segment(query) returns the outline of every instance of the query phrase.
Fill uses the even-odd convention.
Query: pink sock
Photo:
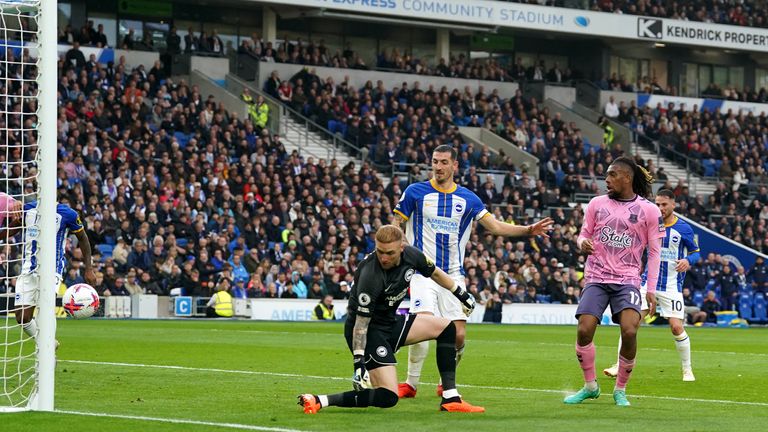
[[[635,359],[629,360],[623,357],[624,356],[619,356],[619,368],[615,388],[619,390],[625,390],[627,384],[630,378],[633,369],[635,365]]]
[[[591,342],[586,346],[580,346],[576,343],[576,350],[577,358],[583,371],[585,382],[589,383],[596,380],[595,363],[595,345]]]

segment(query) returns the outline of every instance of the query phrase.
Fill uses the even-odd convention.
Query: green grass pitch
[[[56,407],[60,411],[105,414],[99,417],[65,412],[0,414],[0,430],[17,432],[64,431],[207,431],[268,430],[398,432],[438,429],[442,431],[601,431],[616,430],[737,431],[764,430],[768,420],[768,329],[690,329],[696,383],[682,383],[678,358],[668,328],[641,328],[638,362],[627,392],[633,407],[621,408],[612,405],[612,379],[599,377],[604,396],[579,406],[566,406],[561,402],[565,392],[579,389],[582,375],[574,355],[575,327],[475,325],[469,327],[466,353],[458,371],[459,390],[469,402],[486,407],[487,413],[473,415],[440,413],[433,384],[422,385],[418,396],[388,410],[327,408],[316,415],[304,415],[296,404],[297,393],[327,393],[351,389],[352,360],[343,340],[341,323],[303,323],[195,321],[59,321],[58,335],[63,347],[58,351]],[[618,329],[602,327],[596,337],[599,370],[615,359]],[[437,380],[433,346],[422,380],[434,384]],[[404,377],[408,353],[405,349],[398,354],[400,377]]]

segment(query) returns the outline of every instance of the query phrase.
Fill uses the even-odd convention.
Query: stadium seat
[[[738,306],[739,312],[740,317],[749,321],[753,321],[752,304],[751,299],[746,299],[742,297],[740,301]]]
[[[189,136],[181,132],[176,132],[175,131],[174,136],[178,142],[180,147],[183,149],[186,148],[190,138]]]
[[[102,260],[106,259],[111,257],[113,252],[114,246],[109,244],[97,244],[96,247],[99,252],[102,256]]]
[[[704,299],[704,296],[702,292],[698,290],[695,290],[693,294],[693,300],[697,307],[701,307],[703,303]]]
[[[704,176],[707,177],[711,177],[715,176],[716,172],[716,167],[714,161],[710,159],[704,159],[703,161],[702,159],[702,164],[704,171]]]
[[[755,296],[752,316],[754,321],[762,322],[763,323],[768,322],[768,315],[766,312],[766,301],[762,294],[758,294],[760,295]]]

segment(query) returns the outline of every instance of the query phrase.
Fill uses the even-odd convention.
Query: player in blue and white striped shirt
[[[18,323],[22,324],[24,332],[35,339],[37,333],[37,326],[34,317],[34,313],[37,303],[39,282],[37,253],[39,232],[38,223],[39,216],[36,201],[24,204],[23,233],[24,237],[22,269],[16,283],[15,293],[16,319]],[[56,274],[57,280],[55,288],[60,284],[66,264],[65,254],[66,240],[69,234],[75,234],[78,240],[78,246],[83,253],[84,267],[84,279],[90,284],[94,284],[96,280],[95,272],[92,267],[90,242],[77,212],[67,204],[59,203],[57,209],[56,224],[57,228],[56,243]]]
[[[666,229],[666,235],[663,239],[661,251],[661,261],[658,281],[656,289],[657,309],[661,316],[668,319],[678,352],[681,359],[683,374],[683,381],[696,381],[691,368],[690,339],[683,325],[685,321],[685,308],[682,291],[686,272],[694,264],[700,260],[700,251],[695,239],[693,230],[689,225],[674,214],[675,204],[675,196],[673,192],[666,189],[658,190],[655,201],[661,212]],[[641,291],[643,319],[648,312],[648,307],[644,299],[646,289],[647,268],[642,279]],[[619,368],[615,365],[610,368],[605,369],[604,373],[609,376],[616,376]]]
[[[394,210],[394,225],[400,226],[407,221],[406,236],[409,243],[420,250],[459,285],[466,287],[463,264],[466,247],[474,222],[478,222],[492,234],[504,236],[526,236],[545,235],[554,222],[548,217],[532,225],[526,226],[512,225],[499,221],[488,212],[479,197],[472,191],[455,183],[454,174],[458,169],[457,151],[449,145],[439,145],[432,154],[432,165],[433,177],[428,181],[409,185],[404,192]],[[456,324],[457,363],[461,358],[464,346],[466,317],[460,302],[456,301],[453,295],[446,296],[443,289],[430,279],[414,274],[410,282],[410,312],[417,314],[424,313],[448,318]],[[398,392],[400,397],[414,397],[425,357],[428,351],[428,341],[409,346],[408,382],[399,384]]]

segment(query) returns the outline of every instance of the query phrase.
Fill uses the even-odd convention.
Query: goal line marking
[[[296,378],[351,381],[351,378],[312,375],[259,371],[237,370],[210,368],[203,368],[172,365],[160,365],[114,362],[107,362],[80,360],[61,360],[60,358],[59,362],[123,367],[146,368],[222,373],[249,375],[270,376],[292,378]],[[650,399],[723,404],[768,407],[768,402],[758,402],[725,400],[694,398],[687,398],[667,396],[640,395],[632,394],[631,397]],[[566,392],[562,390],[514,387],[461,384],[461,388],[471,388],[493,390],[524,392],[531,392],[565,394]],[[429,385],[433,383],[423,383]]]

